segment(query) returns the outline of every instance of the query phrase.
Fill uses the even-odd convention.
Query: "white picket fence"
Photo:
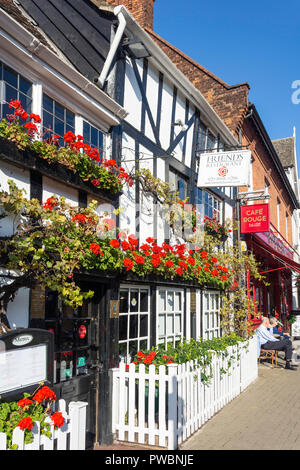
[[[64,425],[62,427],[55,430],[52,422],[50,418],[45,419],[50,424],[51,438],[40,434],[40,423],[36,422],[33,427],[33,442],[29,444],[24,444],[24,432],[19,427],[15,428],[13,432],[12,443],[18,446],[17,450],[85,450],[86,442],[86,410],[88,403],[84,402],[70,402],[68,413],[66,411],[66,403],[64,399],[57,401],[57,409],[54,411],[61,411],[65,419]],[[0,433],[0,450],[7,450],[7,438],[5,433]]]
[[[130,364],[128,372],[125,368],[125,364],[121,363],[119,368],[111,369],[112,403],[112,430],[117,440],[166,447],[170,450],[175,449],[218,411],[238,395],[251,383],[257,378],[257,339],[254,337],[249,340],[247,348],[243,349],[245,343],[227,348],[228,357],[218,356],[214,351],[211,365],[206,371],[197,365],[197,361],[193,361],[180,365],[174,364],[159,367],[159,373],[155,372],[155,365],[150,365],[148,374],[143,363],[136,372],[135,365]],[[213,377],[208,384],[204,385],[202,373],[209,375],[212,371]]]

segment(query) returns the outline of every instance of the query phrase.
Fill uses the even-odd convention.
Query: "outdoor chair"
[[[277,367],[277,350],[265,350],[261,348],[260,355],[258,359],[259,363],[262,359],[271,359],[272,361],[272,367],[274,367],[274,363],[275,363],[275,367]]]

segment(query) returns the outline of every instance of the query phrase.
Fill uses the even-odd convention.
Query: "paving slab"
[[[272,368],[270,363],[265,362],[258,367],[258,379],[242,393],[210,419],[207,423],[180,446],[180,450],[300,450],[300,366],[294,371],[284,369],[285,362],[279,352],[278,368]]]

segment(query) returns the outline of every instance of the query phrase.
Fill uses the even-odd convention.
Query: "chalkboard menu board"
[[[19,329],[0,336],[0,391],[1,399],[6,398],[15,399],[12,397],[17,397],[22,396],[24,392],[30,392],[34,390],[40,382],[44,382],[45,385],[53,385],[53,334],[45,330],[35,329]]]

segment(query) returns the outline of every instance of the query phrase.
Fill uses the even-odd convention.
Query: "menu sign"
[[[47,344],[42,344],[29,347],[24,347],[20,349],[2,350],[0,348],[0,394],[23,388],[47,379]]]
[[[263,204],[259,204],[247,205],[241,206],[241,233],[265,232],[269,232],[270,228],[269,205],[265,203]]]
[[[197,183],[198,187],[231,187],[248,186],[250,182],[251,151],[247,150],[243,150],[239,151],[205,153],[200,155],[200,159],[198,175],[198,181]]]

